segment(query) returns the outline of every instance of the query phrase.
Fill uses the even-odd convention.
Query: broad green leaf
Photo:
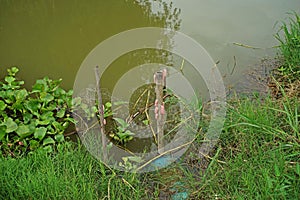
[[[14,102],[15,101],[14,96],[14,92],[11,90],[7,90],[5,96],[7,97],[3,99],[7,104],[10,104]]]
[[[37,121],[33,120],[29,123],[31,124],[28,124],[29,129],[31,133],[34,133],[36,129],[36,122]]]
[[[43,146],[50,144],[55,144],[55,141],[50,137],[48,137],[44,139],[43,142]]]
[[[59,119],[60,118],[64,117],[66,109],[65,108],[61,108],[57,113],[56,115]]]
[[[56,134],[56,132],[54,128],[53,129],[52,124],[50,124],[47,126],[47,130],[48,134]]]
[[[135,134],[129,131],[127,131],[123,133],[118,132],[117,134],[120,138],[121,139],[125,139],[126,137],[134,135]]]
[[[54,127],[57,132],[60,132],[62,129],[63,131],[62,126],[59,122],[55,121],[52,123],[53,128]]]
[[[58,106],[62,106],[66,103],[65,102],[63,99],[59,98],[57,99],[56,100],[56,101],[58,105]]]
[[[11,84],[14,80],[15,82],[15,78],[11,76],[7,76],[6,75],[5,80],[8,84]]]
[[[4,101],[0,100],[0,111],[3,111],[7,106]]]
[[[38,112],[41,106],[41,105],[38,100],[34,99],[31,99],[25,103],[25,107],[33,114],[37,116],[40,114]]]
[[[32,93],[36,93],[41,92],[44,90],[44,85],[42,84],[36,83],[32,88]]]
[[[24,124],[26,124],[30,122],[33,116],[33,115],[29,113],[25,113],[24,112],[23,117]]]
[[[54,91],[54,95],[57,97],[61,97],[61,95],[65,95],[66,94],[65,90],[62,89],[62,88],[58,88]]]
[[[43,93],[40,94],[40,99],[47,104],[48,103],[53,100],[54,100],[54,98],[51,94],[43,92]]]
[[[45,120],[52,118],[54,113],[51,111],[46,111],[48,112],[44,112],[41,116],[40,114],[40,119]]]
[[[42,79],[36,80],[36,83],[33,85],[32,90],[33,93],[37,92],[41,92],[49,90],[48,89],[47,81],[44,79],[40,80]]]
[[[3,123],[4,126],[5,124],[6,128],[6,133],[10,133],[16,130],[17,130],[18,126],[13,120],[13,119],[9,117],[10,118],[5,119]]]
[[[126,128],[130,125],[122,119],[120,118],[114,118],[121,126],[122,128]]]
[[[25,89],[21,89],[23,90],[19,90],[15,92],[16,101],[17,100],[23,101],[22,100],[26,99],[26,98],[28,94],[27,90]]]
[[[42,108],[42,111],[52,111],[56,109],[57,107],[57,106],[56,102],[53,102],[49,103],[46,107]]]
[[[17,128],[16,132],[20,137],[26,137],[29,133],[30,135],[30,130],[28,125],[27,125],[21,124],[23,125],[19,125],[18,130]]]
[[[0,92],[0,98],[4,98],[2,99],[6,98],[6,91],[5,91],[1,89]],[[0,83],[1,83],[1,82],[0,81]]]
[[[37,122],[37,125],[48,125],[55,121],[55,119],[56,118],[52,117],[44,120],[39,120],[35,121]]]
[[[125,133],[126,135],[131,136],[132,136],[136,134],[128,130],[126,130]]]
[[[125,128],[124,128],[120,126],[119,127],[118,125],[117,130],[121,133],[125,132]]]
[[[14,103],[13,103],[12,107],[15,111],[18,110],[22,112],[23,108],[23,102],[19,100],[18,100]]]
[[[105,105],[106,108],[111,108],[112,106],[113,105],[109,102],[106,102]]]
[[[64,140],[64,135],[62,134],[57,134],[59,135],[55,135],[55,140],[58,142],[63,142]]]
[[[45,137],[47,130],[47,128],[43,127],[38,127],[40,128],[36,128],[34,135],[35,138],[41,140]]]
[[[56,120],[55,119],[53,116],[53,112],[49,111],[46,112],[41,115],[40,115],[39,119],[37,123],[41,125],[47,125],[52,123]]]

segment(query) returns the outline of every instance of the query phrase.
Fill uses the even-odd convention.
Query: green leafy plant
[[[114,119],[118,124],[117,128],[117,132],[115,133],[111,133],[110,135],[114,140],[118,141],[123,144],[133,139],[133,135],[136,135],[129,130],[128,131],[129,124],[127,122],[120,118],[114,118]]]
[[[87,117],[88,121],[89,120],[94,117],[97,116],[99,120],[100,116],[99,118],[100,113],[98,109],[98,104],[93,105],[95,106],[90,106],[85,103],[83,103],[81,98],[79,97],[77,97],[73,99],[73,109],[78,110],[78,109],[83,111]],[[111,102],[106,102],[103,106],[103,115],[104,119],[105,119],[113,115],[113,113],[111,109],[112,105]]]
[[[66,91],[59,86],[62,80],[52,80],[47,77],[40,80],[37,80],[30,91],[23,87],[24,81],[17,80],[16,75],[19,70],[17,67],[13,67],[7,70],[8,74],[0,84],[0,150],[3,155],[8,155],[15,156],[27,153],[38,148],[42,148],[48,151],[52,151],[54,146],[62,143],[65,139],[63,134],[69,125],[69,123],[74,123],[74,120],[71,116],[70,111],[72,104],[72,90]]]

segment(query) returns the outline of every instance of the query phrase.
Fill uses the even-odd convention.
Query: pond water
[[[235,0],[221,1],[191,0],[187,1],[173,0],[173,5],[168,1],[134,1],[115,0],[111,1],[99,1],[93,0],[88,3],[77,1],[44,0],[31,2],[12,0],[0,0],[0,65],[1,79],[6,69],[13,65],[19,66],[21,70],[20,77],[25,79],[27,86],[31,86],[35,79],[47,76],[54,78],[63,78],[63,87],[72,88],[77,71],[87,54],[99,43],[105,39],[122,31],[138,27],[153,26],[175,28],[191,37],[204,46],[215,61],[219,61],[218,68],[225,77],[226,84],[234,84],[243,77],[243,72],[258,63],[261,58],[273,56],[276,50],[271,47],[278,44],[273,36],[278,29],[275,23],[288,17],[286,13],[292,10],[300,8],[300,0],[294,0],[287,1],[281,0]],[[240,43],[262,48],[257,50],[237,46],[232,43]],[[232,74],[233,66],[236,65]]]

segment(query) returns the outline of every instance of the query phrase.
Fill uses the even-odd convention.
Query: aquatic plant
[[[117,132],[115,133],[111,133],[110,135],[114,140],[118,141],[123,144],[133,139],[133,135],[135,135],[134,133],[127,129],[131,125],[122,119],[120,118],[114,118],[118,124],[117,128]]]
[[[71,116],[70,110],[72,103],[72,90],[66,91],[59,86],[61,79],[57,80],[52,80],[47,77],[36,81],[31,90],[27,90],[24,86],[24,81],[16,79],[16,75],[19,70],[17,67],[13,67],[7,70],[8,74],[0,84],[0,152],[5,155],[17,156],[29,152],[38,148],[42,148],[49,152],[52,151],[54,146],[59,146],[65,139],[63,134],[68,127],[70,123],[74,123],[74,119]]]

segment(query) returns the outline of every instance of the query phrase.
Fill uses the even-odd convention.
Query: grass
[[[116,174],[115,172],[110,170],[93,158],[80,145],[75,148],[74,145],[67,145],[63,151],[52,154],[46,154],[43,152],[36,152],[24,158],[19,159],[9,158],[1,158],[0,165],[0,183],[1,187],[0,194],[0,199],[102,199],[106,197],[108,199],[141,199],[141,196],[144,195],[144,190],[137,177],[133,174],[120,173]]]
[[[279,104],[270,99],[266,99],[262,104],[260,99],[245,99],[232,101],[228,114],[227,120],[224,128],[224,132],[221,137],[219,146],[216,148],[221,152],[214,158],[223,161],[227,164],[214,162],[206,172],[205,177],[199,185],[199,189],[193,192],[196,199],[202,199],[213,198],[217,196],[221,199],[300,199],[300,150],[299,123],[295,123],[300,117],[298,111],[300,107],[300,103],[294,104],[290,104],[289,100]],[[285,110],[282,106],[290,109]]]
[[[280,55],[282,56],[283,60],[282,65],[279,69],[282,73],[282,74],[287,76],[291,79],[294,80],[298,79],[298,78],[300,74],[300,19],[299,15],[295,12],[290,14],[291,16],[289,19],[289,23],[283,23],[281,27],[279,32],[275,36],[280,43]]]
[[[297,81],[299,73],[300,55],[300,24],[299,17],[295,13],[295,19],[291,19],[290,24],[283,24],[282,28],[284,36],[276,35],[280,42],[280,50],[283,58],[282,65],[278,70],[282,73],[274,81],[281,94],[280,99],[271,95],[263,99],[258,96],[244,97],[233,97],[228,103],[228,110],[226,120],[219,143],[215,147],[215,151],[201,159],[196,150],[202,143],[201,137],[195,141],[183,159],[166,168],[154,173],[134,174],[116,171],[108,168],[94,159],[79,145],[66,145],[64,149],[53,154],[46,154],[42,152],[36,152],[26,157],[20,159],[10,158],[0,158],[0,199],[120,199],[148,199],[169,198],[177,192],[181,191],[188,192],[190,199],[300,199],[300,101],[298,93],[291,93],[286,88],[297,87]]]

